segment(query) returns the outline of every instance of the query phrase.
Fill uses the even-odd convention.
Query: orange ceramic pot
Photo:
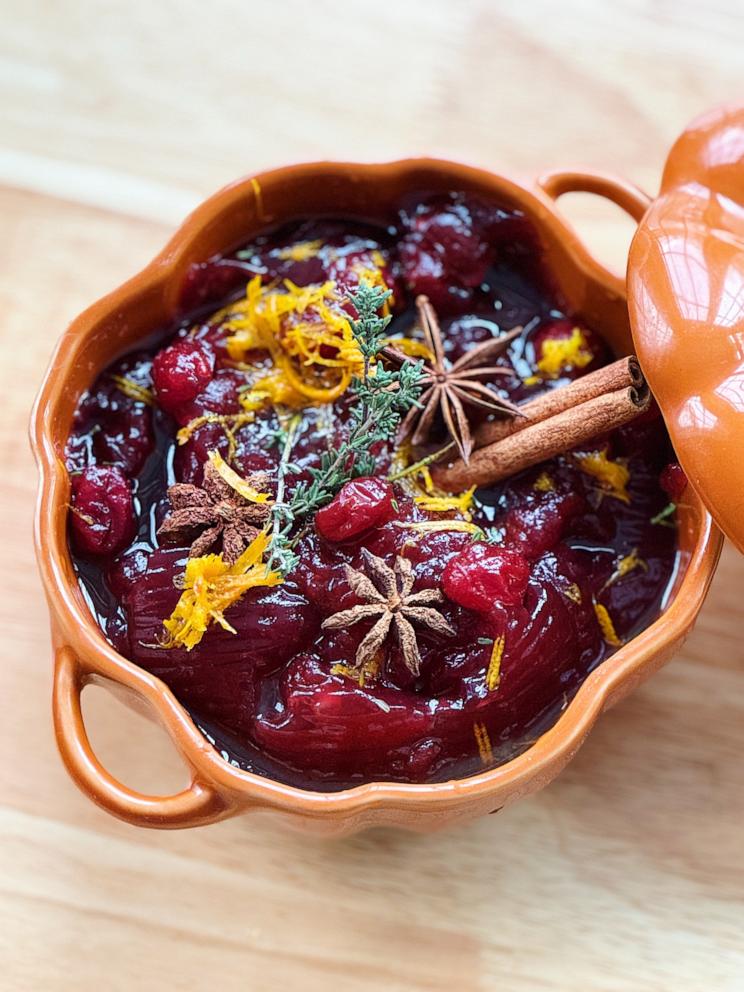
[[[388,824],[422,831],[499,809],[547,785],[573,757],[603,710],[618,701],[670,659],[690,630],[706,594],[720,550],[721,537],[699,498],[692,492],[679,513],[679,565],[667,603],[658,620],[595,669],[555,725],[520,756],[499,767],[465,779],[433,784],[372,783],[329,794],[287,786],[232,767],[205,739],[166,685],[118,654],[104,639],[79,590],[67,545],[69,481],[62,458],[75,407],[82,393],[114,357],[177,317],[178,294],[190,264],[235,248],[266,226],[316,213],[392,220],[395,203],[408,191],[473,190],[524,213],[539,234],[549,266],[569,309],[601,331],[619,356],[632,350],[623,279],[605,270],[590,254],[556,209],[556,198],[569,191],[588,191],[611,199],[639,221],[649,205],[648,198],[633,186],[601,174],[551,173],[532,185],[520,185],[485,171],[440,161],[412,160],[382,165],[320,163],[284,168],[241,180],[213,196],[192,214],[161,253],[145,270],[77,317],[59,342],[34,410],[32,434],[41,477],[36,522],[36,549],[51,614],[55,660],[53,711],[57,740],[64,762],[75,781],[100,807],[133,824],[166,828],[195,826],[252,810],[274,811],[297,825],[328,834],[343,834],[369,825]],[[86,734],[79,701],[82,688],[92,682],[108,685],[161,721],[191,772],[191,785],[177,795],[141,795],[115,780],[98,761]]]

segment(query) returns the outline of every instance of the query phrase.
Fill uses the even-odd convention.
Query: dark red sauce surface
[[[241,294],[251,276],[291,278],[299,286],[334,277],[339,287],[353,287],[353,261],[377,248],[384,253],[386,280],[396,289],[392,334],[410,334],[415,293],[427,292],[442,318],[448,356],[454,360],[469,347],[520,324],[525,328],[500,362],[514,371],[497,386],[519,402],[611,360],[598,329],[583,328],[594,357],[590,364],[552,380],[529,384],[544,338],[569,333],[575,322],[551,287],[534,234],[520,216],[456,196],[429,198],[402,210],[397,225],[382,231],[348,221],[309,221],[259,238],[240,252],[193,267],[184,288],[183,305],[189,316],[158,334],[154,346],[116,360],[80,402],[66,455],[73,478],[72,551],[82,587],[105,635],[119,652],[164,680],[226,759],[261,774],[317,789],[332,789],[371,780],[432,781],[467,775],[517,754],[552,724],[585,678],[612,651],[598,622],[594,602],[605,606],[620,640],[632,638],[659,613],[675,562],[675,528],[652,521],[670,500],[658,480],[674,457],[660,419],[652,413],[590,446],[628,463],[630,502],[611,497],[567,455],[477,493],[473,517],[489,540],[474,546],[472,534],[459,532],[420,533],[400,525],[452,516],[422,511],[405,485],[392,483],[392,498],[377,489],[389,471],[390,450],[378,451],[378,482],[321,513],[299,544],[301,563],[282,586],[251,591],[227,611],[237,635],[212,626],[194,650],[159,648],[163,624],[180,597],[175,581],[184,570],[187,547],[159,547],[155,532],[167,509],[166,487],[175,480],[200,483],[203,463],[212,449],[227,456],[228,442],[221,426],[205,424],[182,447],[175,444],[176,429],[204,412],[235,413],[246,375],[228,365],[224,331],[208,318],[227,300]],[[369,623],[337,631],[320,631],[322,620],[357,603],[345,577],[344,563],[359,567],[363,547],[392,563],[397,553],[411,559],[417,588],[445,588],[442,614],[456,632],[449,638],[420,632],[421,674],[412,677],[391,641],[383,669],[362,685],[332,668],[350,664]],[[305,478],[331,436],[343,433],[349,401],[342,397],[330,410],[306,409],[293,458]],[[237,432],[236,471],[275,471],[279,451],[270,442],[278,420],[269,410]],[[318,238],[335,249],[299,263],[283,257],[286,245]],[[153,389],[153,359],[160,404],[153,407],[121,391],[112,373]],[[505,637],[498,687],[489,689],[486,680],[494,639]],[[610,582],[620,559],[635,552],[643,565]],[[481,728],[485,728],[490,750],[484,758]]]

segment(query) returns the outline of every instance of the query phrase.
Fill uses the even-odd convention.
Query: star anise
[[[414,579],[411,561],[398,555],[392,568],[365,548],[361,552],[368,575],[346,565],[346,575],[351,588],[363,602],[349,609],[338,612],[325,620],[321,627],[334,630],[348,627],[361,621],[377,617],[376,621],[360,643],[356,653],[355,664],[358,669],[363,669],[385,642],[392,628],[406,665],[413,675],[419,675],[421,659],[413,622],[427,630],[443,635],[454,635],[454,630],[439,612],[430,605],[443,602],[443,594],[438,589],[424,589],[412,593]]]
[[[198,557],[205,554],[221,540],[222,559],[229,565],[233,565],[259,532],[257,525],[262,525],[270,514],[269,504],[249,502],[223,479],[213,462],[209,459],[204,466],[204,480],[201,487],[185,483],[177,483],[168,487],[168,497],[172,508],[158,529],[158,536],[169,540],[184,541],[193,538],[189,553],[189,557]],[[250,473],[245,480],[254,490],[265,492],[268,480],[265,473]]]
[[[441,329],[434,309],[425,295],[416,298],[419,321],[426,343],[433,355],[433,359],[424,361],[422,387],[418,405],[411,408],[401,425],[399,435],[401,441],[410,439],[414,446],[424,444],[428,438],[438,412],[440,412],[448,432],[458,448],[463,460],[467,463],[473,447],[472,432],[464,407],[470,405],[511,417],[521,415],[518,407],[500,396],[479,380],[512,374],[511,370],[502,366],[482,364],[503,353],[511,340],[522,332],[522,327],[516,327],[507,333],[475,346],[451,364],[445,357]],[[400,363],[411,360],[393,347],[386,347],[383,353],[387,358]]]

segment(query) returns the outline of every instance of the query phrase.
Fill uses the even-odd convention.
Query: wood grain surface
[[[670,667],[603,719],[574,762],[552,787],[500,815],[426,838],[381,831],[334,843],[303,838],[254,816],[191,832],[164,834],[133,829],[104,815],[76,791],[57,758],[50,722],[50,645],[30,539],[35,474],[26,439],[28,411],[55,339],[76,312],[144,264],[198,199],[235,176],[273,163],[327,157],[380,160],[412,153],[438,153],[524,175],[577,164],[616,171],[654,191],[667,148],[688,119],[716,102],[742,96],[744,21],[740,2],[504,3],[444,0],[164,2],[0,0],[0,302],[2,345],[2,661],[0,667],[0,989],[10,992],[121,990],[422,990],[735,992],[744,988],[744,639],[744,561],[727,548],[697,630]],[[145,791],[178,787],[186,777],[162,732],[114,703],[102,690],[87,690],[85,705],[93,742],[113,773]],[[586,238],[614,265],[621,268],[631,227],[616,209],[581,197],[565,204]]]

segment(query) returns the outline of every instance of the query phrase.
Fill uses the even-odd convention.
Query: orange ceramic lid
[[[674,144],[666,164],[660,194],[643,218],[631,246],[628,269],[628,302],[636,352],[661,409],[678,456],[689,480],[727,536],[744,552],[744,105],[718,109],[694,121]]]

